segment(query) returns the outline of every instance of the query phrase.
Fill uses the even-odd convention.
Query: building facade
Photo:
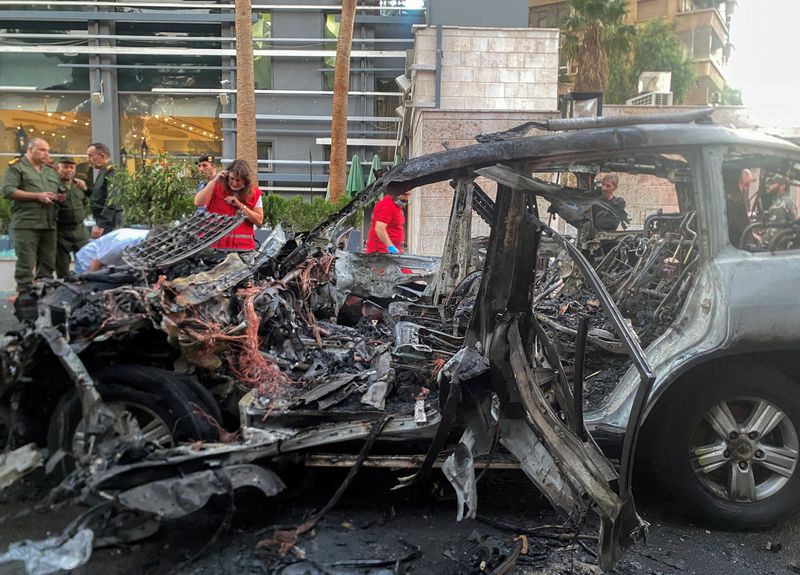
[[[476,135],[505,131],[532,119],[547,119],[557,115],[559,31],[551,29],[530,29],[522,26],[486,27],[444,25],[415,27],[416,43],[408,65],[412,83],[410,97],[405,106],[404,125],[408,132],[409,157],[416,157],[442,150],[476,144]],[[453,193],[446,181],[423,186],[411,195],[408,217],[408,246],[412,253],[441,256],[450,216]],[[473,235],[488,235],[489,229],[478,217],[473,216]],[[478,177],[477,182],[491,198],[497,190],[495,183]]]
[[[131,168],[162,153],[192,158],[212,154],[224,162],[234,159],[236,131],[236,31],[234,25],[234,0],[103,1],[52,0],[4,3],[0,10],[0,159],[10,160],[19,155],[33,136],[48,139],[53,154],[83,156],[90,142],[101,141],[110,145],[115,161]],[[265,191],[311,196],[324,194],[328,179],[333,68],[341,9],[336,0],[278,0],[269,4],[252,1],[259,183]],[[385,164],[394,162],[399,119],[395,113],[404,96],[393,80],[405,71],[406,50],[412,47],[412,25],[425,23],[425,11],[402,0],[360,0],[356,17],[351,62],[348,156],[358,155],[364,166],[377,154]]]
[[[677,33],[689,57],[693,60],[697,83],[688,94],[686,104],[701,105],[719,102],[726,83],[727,67],[732,48],[730,32],[734,17],[736,0],[626,0],[627,10],[627,22],[638,25],[654,18],[664,18],[673,22]],[[556,28],[570,14],[567,0],[529,0],[529,26],[541,28]],[[569,63],[562,59],[560,71],[563,77],[575,72],[569,68]]]

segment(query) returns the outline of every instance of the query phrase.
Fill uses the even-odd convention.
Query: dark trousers
[[[70,254],[75,253],[89,241],[88,233],[82,222],[74,224],[58,224],[57,244],[56,261],[55,259],[56,276],[60,278],[65,277],[69,269],[70,259]]]
[[[14,232],[15,250],[17,257],[15,272],[15,279],[18,292],[27,290],[31,287],[35,273],[35,279],[52,278],[55,268],[57,230],[53,229],[23,229],[16,228]]]

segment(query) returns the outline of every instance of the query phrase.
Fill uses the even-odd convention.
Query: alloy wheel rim
[[[703,486],[719,497],[729,502],[740,503],[751,503],[765,500],[783,489],[796,471],[800,450],[797,430],[785,412],[772,402],[759,397],[743,397],[719,402],[707,411],[692,435],[690,454],[692,469]]]
[[[124,402],[109,402],[105,404],[121,420],[132,419],[136,421],[146,443],[153,444],[163,448],[174,447],[175,443],[171,428],[155,412],[141,405]],[[76,427],[72,442],[72,449],[74,454],[83,454],[87,452],[87,437],[85,433],[85,424],[83,418]]]

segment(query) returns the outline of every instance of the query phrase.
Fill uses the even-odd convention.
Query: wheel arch
[[[698,357],[683,365],[672,373],[650,398],[646,409],[642,427],[646,428],[654,413],[677,394],[686,392],[686,388],[701,379],[712,377],[723,368],[728,369],[732,363],[751,366],[761,366],[768,370],[778,370],[800,384],[800,363],[797,359],[797,355],[800,351],[799,347],[768,350],[757,350],[738,348],[733,348]]]
[[[771,351],[751,350],[717,355],[696,363],[676,377],[655,402],[642,427],[637,449],[637,473],[645,490],[651,485],[658,487],[658,494],[688,515],[708,524],[729,529],[756,529],[771,526],[800,508],[800,471],[795,469],[792,476],[787,476],[789,483],[761,501],[733,501],[711,494],[701,482],[691,466],[689,453],[693,444],[696,422],[703,420],[705,411],[717,401],[746,401],[751,397],[777,403],[788,416],[796,434],[800,427],[800,408],[794,398],[799,382],[795,348]]]

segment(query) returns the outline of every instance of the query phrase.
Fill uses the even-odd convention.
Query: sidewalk
[[[0,251],[0,290],[4,295],[3,299],[9,295],[15,293],[16,289],[16,285],[14,279],[14,275],[16,260],[13,250],[6,250],[4,251]]]

